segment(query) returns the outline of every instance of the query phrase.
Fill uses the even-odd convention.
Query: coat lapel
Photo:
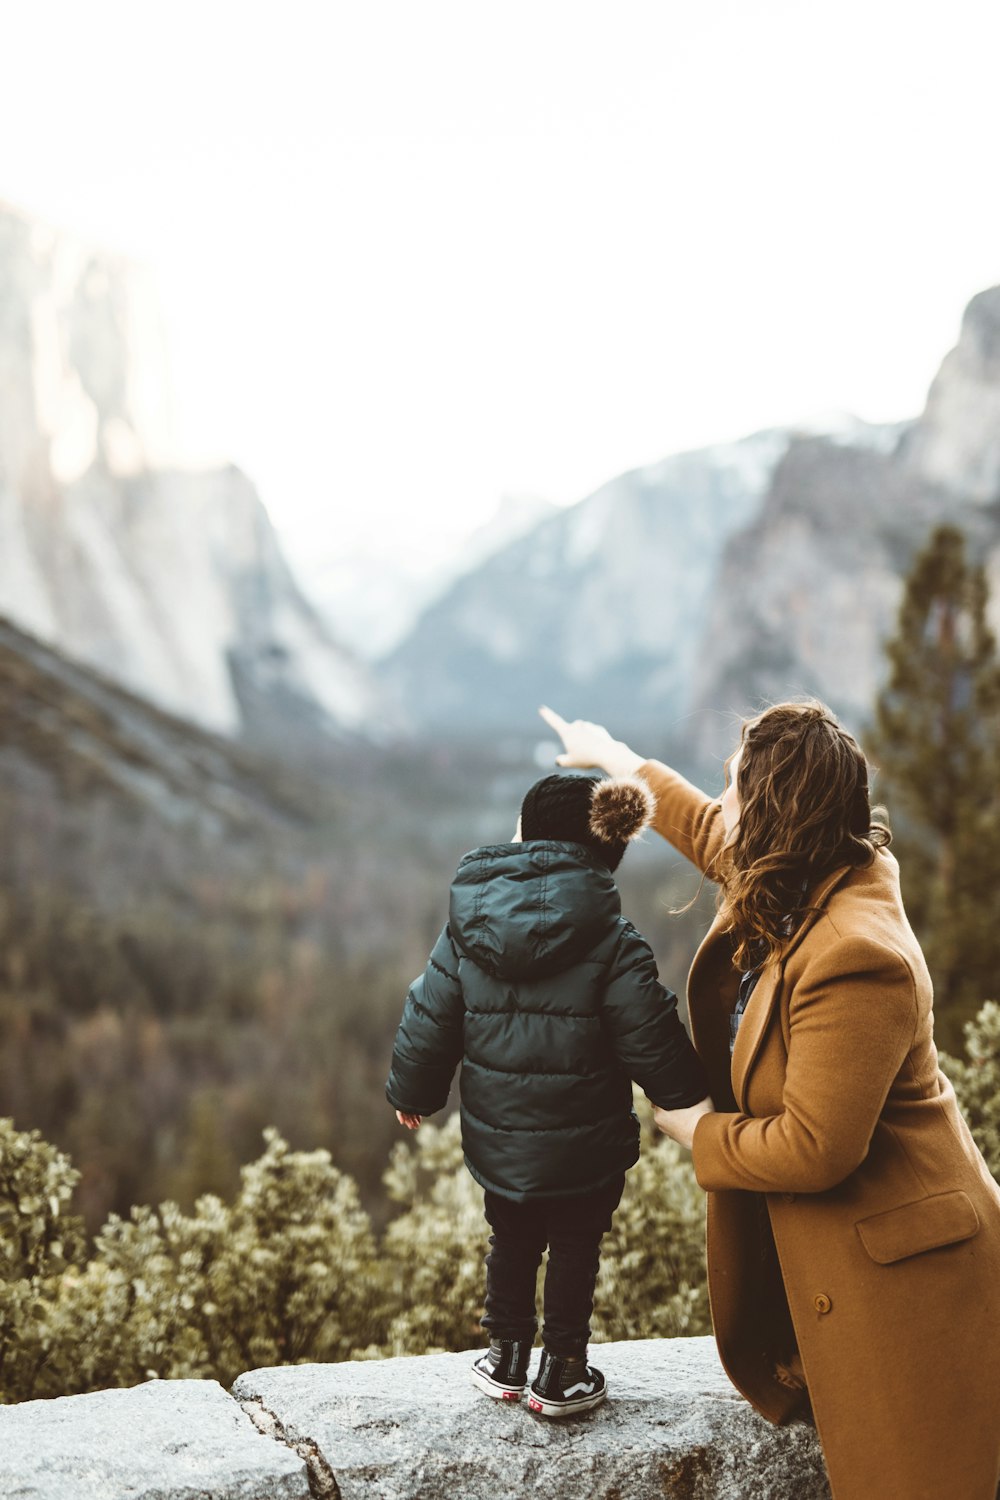
[[[720,911],[696,952],[688,978],[688,1016],[694,1045],[708,1073],[710,1094],[718,1110],[728,1111],[735,1108],[731,1082],[729,1040],[729,1015],[736,997],[738,977],[732,963],[732,947],[725,930],[725,913]]]
[[[758,1054],[773,1011],[776,998],[781,990],[785,964],[822,913],[822,909],[829,897],[854,867],[849,865],[838,868],[826,875],[808,895],[806,912],[798,926],[785,942],[779,954],[765,966],[749,1001],[738,1030],[732,1060],[732,1078],[734,1094],[740,1110],[745,1111],[747,1080]]]

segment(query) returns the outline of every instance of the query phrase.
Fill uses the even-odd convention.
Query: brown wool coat
[[[721,1358],[735,1385],[763,1415],[778,1424],[808,1409],[797,1373],[802,1368],[836,1500],[994,1500],[1000,1475],[1000,1196],[939,1067],[932,1037],[931,987],[927,968],[902,906],[896,859],[884,849],[869,868],[832,871],[808,895],[812,907],[775,961],[766,966],[744,1014],[730,1065],[729,1020],[739,979],[718,917],[695,955],[689,976],[688,1005],[693,1039],[709,1074],[716,1113],[699,1121],[692,1146],[696,1176],[708,1193],[707,1260],[713,1324]],[[657,831],[703,871],[710,869],[724,839],[720,804],[653,760],[639,769],[658,797]]]

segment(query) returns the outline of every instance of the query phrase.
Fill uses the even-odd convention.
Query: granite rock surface
[[[316,1492],[349,1500],[510,1500],[532,1493],[550,1493],[579,1500],[663,1500],[830,1500],[824,1465],[813,1426],[801,1421],[778,1429],[760,1418],[728,1382],[710,1338],[592,1345],[591,1358],[608,1376],[609,1401],[596,1411],[558,1422],[533,1416],[525,1406],[489,1401],[469,1381],[470,1353],[333,1365],[301,1365],[250,1371],[237,1378],[232,1393],[259,1424],[273,1423],[276,1434],[315,1453]]]
[[[263,1435],[217,1381],[193,1380],[152,1381],[142,1385],[0,1407],[0,1494],[7,1500],[209,1500],[311,1500],[306,1462],[290,1448]]]

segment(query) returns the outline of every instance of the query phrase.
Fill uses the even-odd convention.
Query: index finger
[[[567,722],[554,710],[542,704],[538,711],[541,717],[558,733],[562,736],[569,727]]]

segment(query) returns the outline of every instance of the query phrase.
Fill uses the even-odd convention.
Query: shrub
[[[212,1195],[199,1197],[192,1215],[183,1214],[174,1202],[133,1209],[127,1222],[113,1214],[96,1238],[92,1258],[82,1267],[70,1266],[44,1283],[45,1360],[30,1384],[21,1372],[4,1384],[7,1400],[132,1384],[149,1378],[212,1377],[227,1385],[243,1370],[263,1365],[349,1358],[357,1346],[383,1341],[387,1314],[370,1221],[360,1206],[354,1182],[332,1166],[328,1151],[292,1152],[276,1130],[268,1129],[264,1155],[241,1170],[241,1189],[231,1207]],[[32,1151],[40,1165],[52,1148],[33,1141]]]
[[[483,1193],[463,1164],[459,1117],[456,1113],[440,1127],[424,1121],[412,1141],[400,1141],[393,1149],[384,1180],[390,1198],[406,1209],[386,1229],[383,1246],[390,1295],[394,1308],[383,1353],[391,1355],[467,1349],[482,1339],[478,1324],[482,1309],[489,1229],[483,1214]]]
[[[593,1322],[595,1341],[706,1334],[711,1332],[706,1279],[704,1239],[704,1193],[697,1183],[689,1154],[654,1128],[650,1106],[636,1090],[635,1106],[644,1127],[641,1159],[628,1173],[624,1195],[610,1231],[602,1243]]]
[[[171,1200],[107,1219],[86,1258],[82,1221],[63,1212],[78,1178],[68,1159],[34,1132],[18,1133],[9,1120],[0,1122],[0,1397],[8,1401],[134,1384],[150,1378],[214,1378],[227,1385],[243,1370],[261,1366],[470,1348],[484,1339],[480,1327],[488,1236],[482,1193],[463,1163],[458,1115],[439,1126],[424,1123],[415,1139],[396,1145],[383,1180],[402,1211],[389,1225],[378,1249],[354,1182],[332,1164],[328,1151],[293,1152],[275,1129],[267,1129],[262,1157],[241,1169],[241,1187],[232,1205],[209,1193],[199,1197],[190,1215]],[[702,1246],[702,1198],[685,1153],[655,1133],[646,1101],[636,1096],[646,1135],[641,1163],[629,1174],[625,1196],[603,1250],[594,1324],[595,1340],[702,1332],[708,1328]]]
[[[974,1138],[994,1178],[1000,1181],[1000,1004],[990,1000],[979,1011],[974,1019],[966,1023],[964,1029],[967,1060],[941,1055],[942,1066],[954,1085],[959,1104],[968,1122]]]
[[[0,1119],[0,1402],[21,1399],[36,1393],[41,1373],[60,1337],[58,1319],[53,1316],[63,1276],[71,1259],[83,1252],[82,1220],[64,1212],[80,1175],[64,1154],[41,1138],[38,1131],[19,1132],[10,1118]]]

